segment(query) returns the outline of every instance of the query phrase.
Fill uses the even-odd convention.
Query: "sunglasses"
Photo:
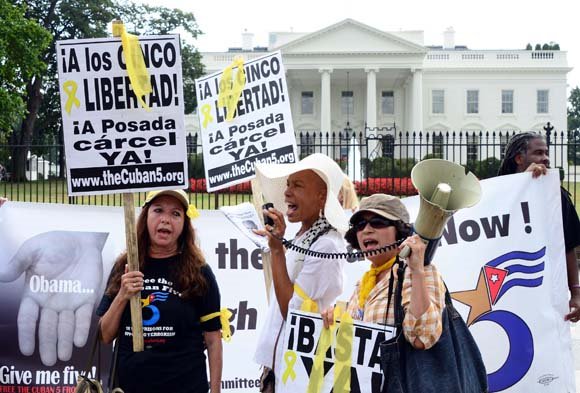
[[[381,229],[396,225],[394,221],[386,218],[376,216],[369,219],[363,219],[357,222],[352,225],[356,232],[361,232],[369,223],[372,228],[377,229]]]

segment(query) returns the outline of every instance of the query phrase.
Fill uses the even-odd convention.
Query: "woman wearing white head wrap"
[[[338,194],[343,182],[344,176],[340,168],[332,159],[322,154],[313,154],[295,164],[275,165],[258,165],[256,172],[265,200],[273,203],[274,207],[265,212],[273,221],[274,225],[266,225],[265,230],[255,232],[268,237],[271,254],[273,284],[273,291],[266,321],[261,332],[255,356],[255,360],[264,367],[261,388],[261,392],[272,392],[280,380],[282,365],[282,341],[284,336],[285,320],[289,309],[299,309],[314,312],[328,307],[342,291],[343,276],[342,269],[343,261],[339,259],[326,259],[300,254],[293,250],[286,251],[281,240],[286,234],[285,213],[289,222],[298,222],[302,225],[292,242],[300,247],[323,253],[346,253],[346,246],[342,235],[348,228],[348,221],[338,200]]]

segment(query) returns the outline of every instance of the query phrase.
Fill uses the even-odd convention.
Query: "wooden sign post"
[[[262,259],[262,263],[266,289],[267,301],[269,305],[270,299],[270,291],[272,283],[271,257],[271,253],[262,251],[261,253]],[[258,213],[258,216],[263,226],[264,223],[263,220],[263,212],[262,206],[264,202],[263,194],[262,194],[260,186],[256,178],[251,180],[251,184],[253,197],[253,203],[255,208]]]
[[[127,260],[129,271],[139,271],[139,263],[138,248],[136,232],[135,218],[134,193],[123,193],[123,201],[125,225]],[[131,323],[132,325],[133,351],[138,352],[143,351],[144,347],[142,320],[141,296],[139,292],[130,299]]]

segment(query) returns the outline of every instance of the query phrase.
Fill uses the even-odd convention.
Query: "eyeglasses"
[[[375,216],[369,219],[363,219],[357,222],[352,225],[356,232],[362,231],[368,224],[375,229],[381,229],[396,225],[395,222],[389,219]]]

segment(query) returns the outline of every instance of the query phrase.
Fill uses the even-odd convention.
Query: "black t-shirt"
[[[220,296],[218,286],[211,268],[207,265],[201,270],[208,283],[208,289],[205,295],[189,300],[181,299],[171,273],[179,260],[179,256],[161,259],[147,258],[144,270],[144,289],[141,294],[144,341],[144,352],[133,352],[129,302],[122,313],[119,331],[119,344],[117,374],[119,386],[127,393],[158,393],[162,392],[185,393],[207,392],[209,388],[204,351],[203,331],[215,331],[221,328],[219,316],[201,324],[200,318],[220,310]],[[109,308],[113,299],[104,295],[97,310],[97,315],[102,316]]]
[[[569,193],[563,188],[561,188],[562,210],[562,215],[564,231],[565,246],[566,254],[580,244],[580,222],[578,215],[572,202]]]

